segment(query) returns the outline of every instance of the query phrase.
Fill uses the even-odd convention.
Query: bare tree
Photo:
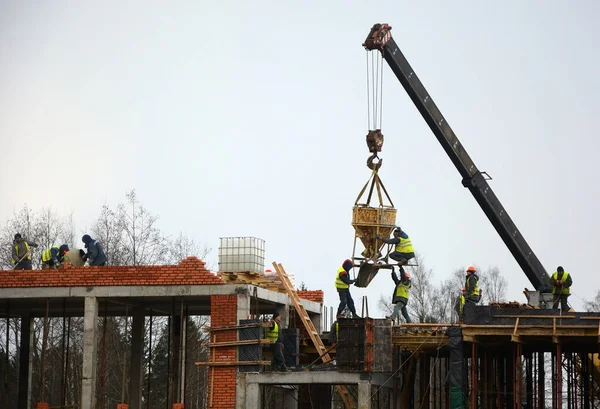
[[[392,314],[394,306],[391,304],[390,299],[382,294],[379,299],[378,303],[378,307],[382,313],[386,316],[388,316]]]
[[[584,300],[584,303],[586,311],[591,312],[600,312],[600,290],[597,290],[595,297],[590,301]]]
[[[165,261],[167,257],[167,241],[162,235],[157,226],[158,216],[152,214],[145,209],[140,203],[134,189],[126,194],[127,202],[118,206],[116,214],[123,233],[121,240],[123,256],[126,265],[154,265]]]
[[[167,262],[170,264],[175,264],[189,256],[195,256],[202,260],[206,260],[207,257],[211,250],[211,249],[199,243],[185,235],[180,231],[178,235],[174,239],[170,240],[169,247],[169,252],[167,258]]]
[[[507,280],[502,276],[498,267],[494,266],[482,271],[480,275],[480,288],[482,292],[481,304],[485,302],[490,303],[501,302],[505,301],[507,284]]]

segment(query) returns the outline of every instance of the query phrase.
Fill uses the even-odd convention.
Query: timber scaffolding
[[[10,334],[0,341],[16,360],[13,372],[0,374],[5,383],[0,389],[0,408],[31,408],[41,401],[50,407],[132,409],[159,407],[144,394],[160,385],[167,397],[160,408],[331,408],[354,407],[364,409],[395,408],[599,408],[598,373],[593,354],[597,356],[600,338],[600,314],[574,313],[559,315],[557,310],[548,310],[465,305],[463,324],[447,323],[392,325],[391,320],[370,318],[339,319],[338,345],[331,345],[329,331],[323,331],[323,291],[297,291],[302,307],[295,306],[295,300],[285,292],[244,283],[227,282],[206,270],[202,261],[191,257],[174,266],[68,268],[48,271],[0,271],[0,323],[11,320]],[[53,352],[68,363],[57,368],[34,358],[34,349],[40,349],[43,340],[32,341],[36,324],[47,330],[46,321],[65,322],[63,317],[83,317],[82,339],[72,342],[82,346],[82,366],[79,371],[78,399],[70,400],[70,390],[41,392],[36,381],[42,372],[66,380],[69,369],[69,346],[53,345]],[[129,334],[125,352],[128,359],[119,377],[123,374],[121,407],[108,400],[102,367],[107,358],[100,326],[104,317],[130,317],[123,333]],[[143,325],[158,316],[169,317],[169,379],[155,379],[141,375],[146,362],[148,335]],[[263,319],[278,311],[282,316],[286,362],[294,371],[276,372],[270,368],[270,356]],[[190,362],[186,337],[189,319],[194,316],[210,316],[207,362]],[[188,399],[189,390],[203,386],[190,384],[190,365],[208,371],[205,402],[200,406]],[[334,362],[320,358],[325,355],[312,338],[299,310],[319,333],[320,342]],[[345,399],[339,395],[341,385],[348,394]],[[65,331],[65,325],[57,325],[53,331]],[[61,382],[62,389],[71,383]]]

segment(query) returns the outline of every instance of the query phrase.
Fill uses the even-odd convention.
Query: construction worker
[[[553,287],[552,294],[553,292],[553,308],[558,309],[559,300],[560,302],[561,308],[560,308],[562,312],[567,312],[569,309],[568,305],[567,300],[570,294],[570,288],[572,284],[572,279],[569,273],[565,271],[562,266],[558,266],[556,270],[551,277],[551,283]]]
[[[32,270],[31,253],[30,247],[38,248],[38,244],[34,242],[23,239],[20,233],[16,233],[14,236],[14,240],[12,246],[12,262],[14,266],[13,270]]]
[[[82,240],[85,244],[87,250],[86,254],[82,256],[83,262],[88,261],[89,266],[106,266],[107,258],[104,251],[102,246],[97,240],[93,240],[87,233],[82,238]]]
[[[475,304],[479,302],[481,298],[481,293],[478,282],[479,282],[479,278],[477,274],[477,271],[475,266],[472,265],[467,268],[466,274],[465,285],[463,288],[463,295],[466,302],[474,303]]]
[[[384,242],[383,243],[396,245],[394,251],[389,254],[389,257],[398,262],[400,266],[407,264],[409,260],[415,257],[414,249],[411,240],[407,234],[400,227],[396,227],[393,233],[394,238],[382,238],[378,233],[375,238],[380,239]]]
[[[68,245],[64,244],[59,247],[55,246],[49,248],[43,252],[41,256],[42,266],[42,270],[47,270],[53,268],[59,268],[64,259],[65,254],[69,251]]]
[[[283,371],[287,371],[288,369],[285,364],[285,360],[283,354],[283,344],[281,334],[281,324],[280,326],[281,317],[279,313],[275,313],[272,318],[270,327],[266,335],[269,340],[274,341],[271,345],[272,355],[272,367]]]
[[[463,285],[461,293],[457,298],[454,307],[459,317],[459,321],[462,320],[462,315],[464,306],[466,301],[465,298],[466,289]]]
[[[350,293],[350,289],[349,288],[351,284],[355,283],[356,280],[350,279],[348,273],[353,267],[353,263],[350,259],[346,259],[342,264],[342,266],[337,270],[336,275],[335,286],[339,294],[340,302],[336,315],[340,316],[346,307],[346,305],[352,314],[352,318],[361,318],[356,313],[354,302]]]
[[[400,267],[400,280],[398,277],[394,269],[392,269],[391,276],[395,284],[392,300],[392,304],[394,304],[394,309],[392,314],[385,318],[394,320],[399,317],[400,312],[405,319],[407,323],[412,323],[406,307],[409,297],[409,291],[411,287],[410,273],[404,271],[403,267]]]

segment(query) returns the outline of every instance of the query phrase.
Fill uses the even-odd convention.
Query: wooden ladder
[[[289,278],[282,265],[275,262],[272,262],[273,266],[280,280],[284,286],[289,297],[292,301],[297,312],[324,364],[328,363],[333,360],[327,351],[315,327],[310,318]],[[355,400],[344,385],[337,385],[337,390],[344,404],[347,409],[356,409],[357,406]]]

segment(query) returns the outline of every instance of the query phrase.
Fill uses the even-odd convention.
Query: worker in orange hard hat
[[[410,273],[405,271],[402,266],[400,268],[400,280],[398,277],[394,269],[392,269],[391,276],[395,284],[392,301],[394,308],[392,315],[385,318],[394,320],[399,317],[400,312],[405,319],[407,323],[412,323],[406,307],[409,297],[409,291],[411,287]]]
[[[481,298],[481,292],[479,286],[479,278],[476,267],[471,265],[466,269],[466,274],[465,285],[463,289],[463,293],[465,298],[465,302],[478,303]]]

